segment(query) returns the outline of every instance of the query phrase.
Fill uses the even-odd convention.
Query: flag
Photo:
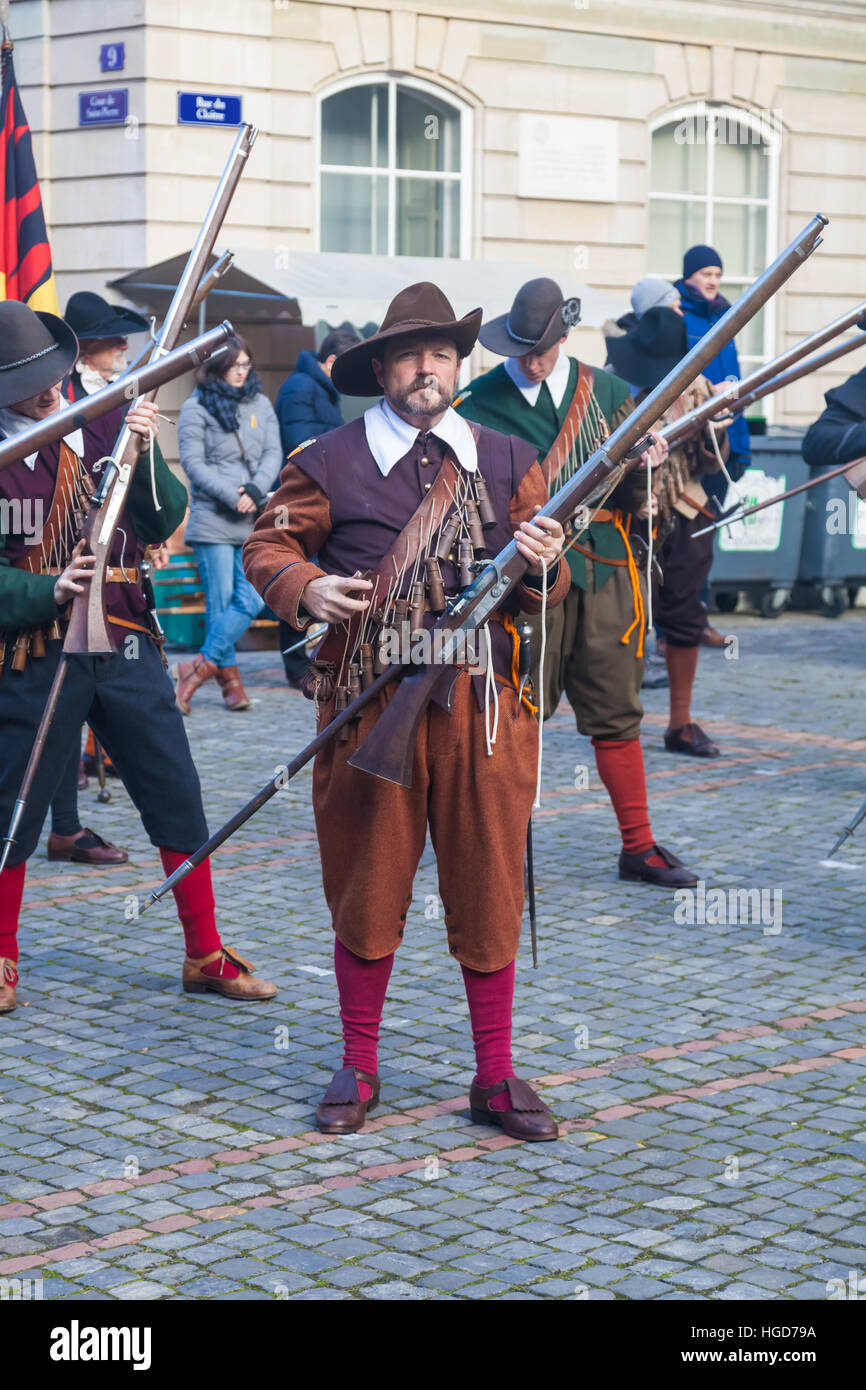
[[[15,79],[11,53],[7,49],[4,53],[4,73],[0,103],[0,179],[2,183],[2,200],[0,204],[0,299],[16,299],[27,303],[31,308],[59,315],[60,311],[53,274],[53,268],[32,148],[31,137]]]

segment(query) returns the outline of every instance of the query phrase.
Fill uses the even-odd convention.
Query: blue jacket
[[[730,305],[721,295],[716,301],[709,301],[680,280],[675,284],[680,296],[690,349],[718,322]],[[728,429],[730,455],[727,465],[733,479],[738,479],[750,464],[751,452],[748,428],[744,416],[737,416]],[[735,343],[732,339],[703,369],[703,375],[713,384],[741,375]],[[727,485],[722,474],[720,484],[712,485],[718,475],[709,475],[711,479],[710,491],[724,495]]]
[[[301,444],[344,424],[340,408],[340,395],[312,352],[303,349],[299,354],[295,370],[281,386],[275,404],[284,454],[288,455]]]

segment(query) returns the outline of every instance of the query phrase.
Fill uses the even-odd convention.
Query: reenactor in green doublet
[[[648,814],[640,731],[643,709],[639,694],[645,666],[646,576],[635,560],[628,537],[648,514],[646,471],[638,468],[611,494],[592,522],[566,550],[573,585],[564,603],[547,615],[545,672],[537,671],[540,641],[535,641],[535,688],[543,681],[545,718],[553,714],[564,692],[575,713],[578,731],[592,740],[599,774],[611,797],[623,839],[619,877],[675,886],[695,884],[696,876],[653,839]],[[478,423],[525,439],[536,446],[543,465],[574,404],[575,439],[559,469],[548,480],[552,492],[561,487],[635,407],[627,383],[612,374],[592,368],[567,355],[563,347],[569,330],[580,320],[580,300],[565,300],[557,283],[543,277],[522,286],[509,312],[481,326],[481,344],[507,360],[471,383],[454,405],[459,413]],[[650,450],[652,467],[660,463],[667,449],[661,443]]]

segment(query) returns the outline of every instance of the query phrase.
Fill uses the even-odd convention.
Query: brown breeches
[[[693,533],[707,526],[707,520],[699,514],[692,520],[674,512],[672,531],[665,540],[659,557],[663,573],[663,582],[657,593],[656,615],[667,642],[673,646],[690,647],[699,645],[702,633],[707,624],[707,608],[700,598],[713,562],[714,536],[712,531],[693,540]]]
[[[631,740],[639,737],[643,711],[640,692],[646,661],[636,656],[640,626],[635,625],[626,644],[621,640],[635,618],[634,596],[626,567],[616,566],[599,591],[586,591],[573,584],[563,603],[548,612],[544,678],[545,719],[554,713],[564,692],[575,714],[578,731],[585,736],[606,740]],[[529,618],[533,631],[533,686],[538,691],[540,652],[540,619]],[[641,592],[646,600],[646,585],[641,573]],[[592,584],[593,561],[586,562]]]
[[[451,715],[432,703],[423,718],[415,745],[413,786],[407,789],[346,765],[397,686],[390,684],[351,727],[348,742],[331,741],[315,758],[313,777],[313,801],[322,863],[324,890],[337,936],[348,949],[367,960],[384,957],[400,946],[412,897],[412,884],[429,829],[437,859],[439,884],[449,950],[465,966],[488,973],[508,965],[517,955],[524,901],[523,863],[527,830],[536,779],[537,723],[525,707],[518,716],[515,690],[499,685],[499,726],[492,756],[486,754],[484,717],[466,672],[458,676]],[[321,707],[319,728],[331,717],[330,705]]]

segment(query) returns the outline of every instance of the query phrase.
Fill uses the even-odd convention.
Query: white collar
[[[8,438],[37,423],[34,419],[20,414],[10,407],[0,408],[0,428]],[[84,451],[84,443],[82,430],[79,426],[64,437],[67,444],[79,457],[83,457]],[[39,449],[24,458],[25,465],[32,471],[34,471]],[[60,409],[67,409],[71,403],[62,403]]]
[[[78,362],[77,369],[82,388],[86,394],[93,394],[119,378],[120,373],[114,373],[107,381],[102,374],[82,361]]]
[[[571,359],[561,347],[555,366],[549,376],[545,379],[555,408],[559,408],[567,387],[571,366]],[[519,364],[519,358],[511,357],[505,360],[504,366],[509,376],[530,406],[536,405],[543,382],[530,382],[523,372]]]
[[[419,428],[401,419],[384,398],[364,413],[364,421],[367,443],[382,475],[386,477],[399,460],[403,458],[415,444],[419,434]],[[473,433],[466,420],[450,407],[431,433],[451,448],[462,468],[472,473],[477,469],[477,450]]]

